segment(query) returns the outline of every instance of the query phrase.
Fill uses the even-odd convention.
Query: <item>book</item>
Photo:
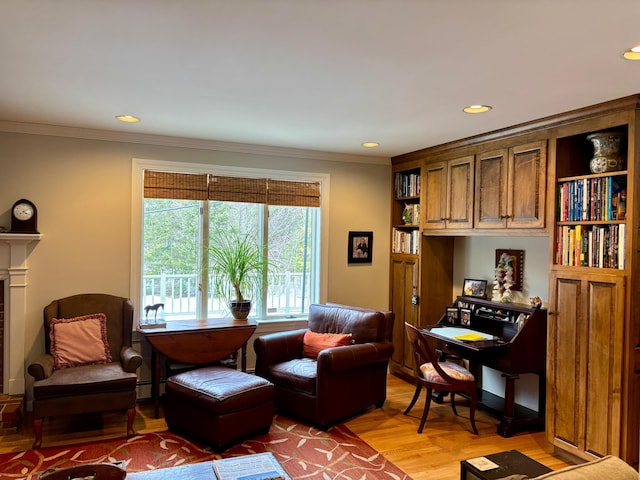
[[[484,340],[488,339],[484,336],[476,333],[469,333],[465,334],[459,335],[452,337],[455,339],[465,341],[475,341]]]
[[[212,461],[212,467],[218,480],[291,480],[271,451],[270,452],[233,457]]]

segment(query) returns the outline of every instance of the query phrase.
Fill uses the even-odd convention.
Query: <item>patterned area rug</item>
[[[285,417],[276,416],[269,433],[246,440],[221,453],[217,453],[203,445],[199,444],[168,431],[138,435],[134,437],[62,447],[48,448],[0,455],[0,479],[14,479],[35,480],[38,473],[51,468],[60,468],[87,463],[122,461],[127,461],[127,472],[144,471],[261,452],[272,452],[293,479],[330,479],[359,480],[367,479],[410,480],[408,476],[343,425],[336,425],[325,432],[306,425],[297,423]]]

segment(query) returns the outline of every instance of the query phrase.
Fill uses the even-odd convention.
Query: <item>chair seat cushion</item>
[[[275,364],[269,367],[269,376],[273,383],[279,387],[283,387],[288,389],[301,391],[313,396],[317,395],[316,394],[317,364],[316,360],[309,358],[299,358]]]
[[[474,376],[465,368],[457,364],[449,362],[440,362],[439,365],[447,375],[456,380],[463,381],[474,381]],[[437,383],[445,385],[449,383],[443,379],[434,368],[432,363],[426,363],[420,366],[420,370],[423,377],[426,380],[433,383]]]
[[[48,378],[34,382],[34,398],[38,399],[63,396],[69,396],[107,392],[136,390],[137,374],[125,372],[119,362],[113,362],[105,364],[81,366],[55,370]]]

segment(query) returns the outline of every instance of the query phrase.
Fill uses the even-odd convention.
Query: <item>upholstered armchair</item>
[[[254,345],[256,356],[256,374],[269,380],[276,386],[275,402],[276,410],[311,422],[321,428],[326,428],[340,420],[360,412],[373,405],[381,408],[386,398],[388,362],[393,352],[391,337],[394,313],[339,305],[311,305],[309,313],[309,328],[269,334],[256,338]]]
[[[135,416],[137,375],[136,371],[142,363],[142,357],[132,346],[133,305],[129,299],[105,294],[80,294],[53,301],[44,310],[45,354],[28,366],[28,373],[34,378],[33,393],[33,426],[35,437],[33,448],[40,448],[42,441],[42,423],[44,418],[60,415],[78,414],[107,411],[127,410],[127,436],[135,434],[133,427]]]

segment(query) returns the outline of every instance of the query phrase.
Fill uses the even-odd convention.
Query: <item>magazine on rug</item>
[[[291,480],[282,467],[271,452],[262,453],[228,458],[213,461],[212,466],[218,480]]]

